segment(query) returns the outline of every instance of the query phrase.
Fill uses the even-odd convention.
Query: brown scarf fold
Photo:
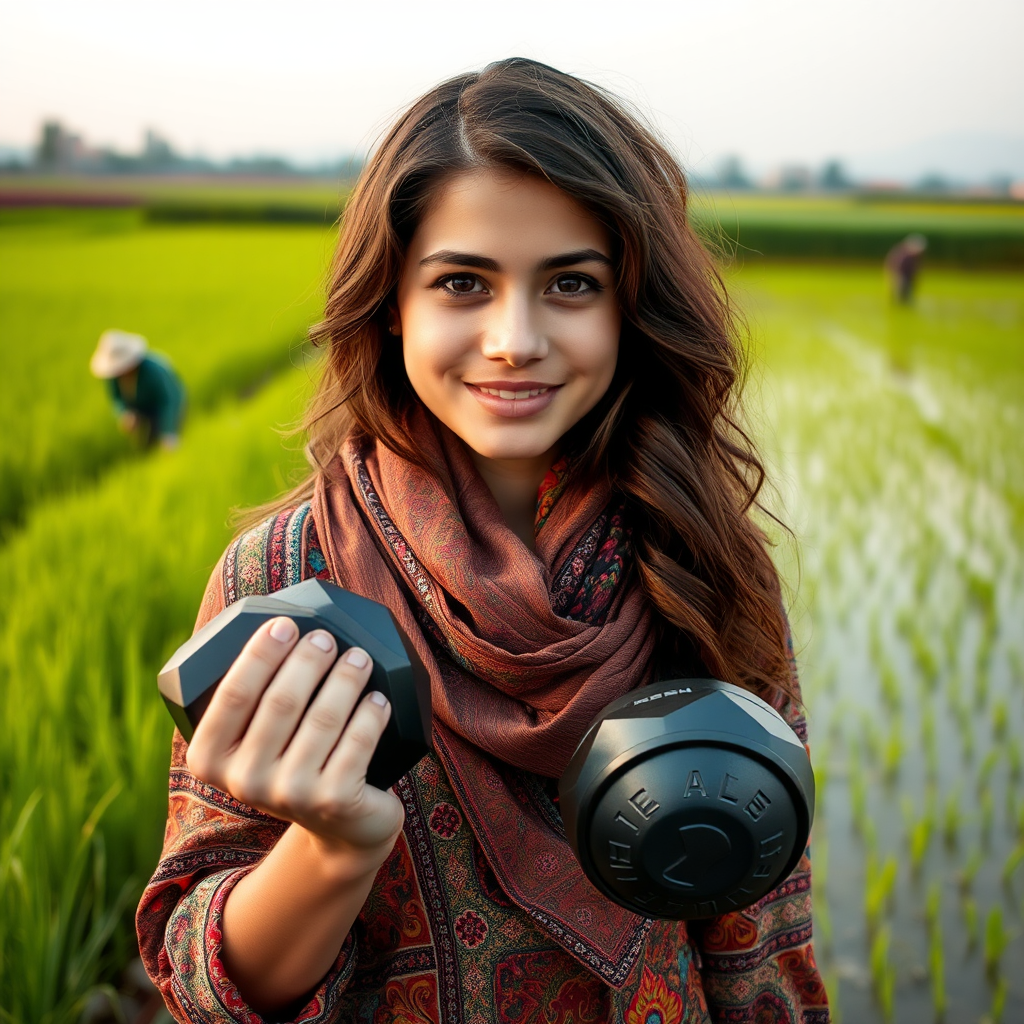
[[[610,984],[622,984],[638,953],[651,922],[610,903],[586,880],[549,805],[510,766],[553,778],[560,776],[590,721],[609,703],[648,679],[654,647],[649,610],[628,564],[628,536],[609,487],[594,487],[577,503],[559,500],[558,480],[550,473],[539,502],[535,554],[511,532],[461,440],[420,411],[412,434],[433,465],[444,466],[457,501],[451,502],[441,479],[412,465],[373,440],[349,441],[317,486],[312,513],[333,580],[388,607],[414,643],[431,676],[435,751],[447,771],[466,817],[504,891],[572,954]]]

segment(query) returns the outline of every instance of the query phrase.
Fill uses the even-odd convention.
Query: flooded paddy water
[[[1024,280],[1010,276],[933,272],[913,309],[889,306],[879,274],[873,270],[774,268],[745,269],[736,276],[758,349],[770,368],[751,382],[751,396],[766,412],[761,431],[780,488],[774,504],[795,532],[796,543],[781,537],[777,554],[791,587],[791,608],[818,784],[818,811],[812,847],[815,872],[816,952],[840,1021],[1024,1021],[1024,792],[1021,787],[1024,719]]]

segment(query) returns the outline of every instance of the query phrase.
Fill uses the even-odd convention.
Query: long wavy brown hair
[[[617,294],[623,323],[617,372],[606,396],[562,441],[572,457],[570,491],[606,474],[629,505],[638,576],[651,604],[668,664],[696,650],[710,674],[768,696],[795,693],[787,655],[787,630],[778,581],[764,534],[751,517],[766,477],[754,445],[739,423],[738,402],[743,363],[738,326],[714,261],[690,225],[686,179],[677,162],[640,117],[600,88],[530,59],[508,59],[448,80],[427,93],[397,120],[369,161],[346,207],[329,280],[324,318],[310,333],[315,344],[326,347],[325,364],[303,426],[313,472],[291,494],[254,512],[254,519],[311,495],[314,481],[352,430],[372,435],[411,463],[424,464],[406,425],[408,410],[418,400],[405,374],[400,346],[386,329],[408,242],[441,183],[453,174],[480,167],[509,169],[543,176],[602,221],[613,239]]]

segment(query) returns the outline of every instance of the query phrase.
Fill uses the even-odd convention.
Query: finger
[[[320,773],[346,727],[372,672],[372,661],[367,653],[359,648],[351,648],[335,662],[323,685],[306,711],[281,759],[282,767],[291,772],[302,773],[309,779],[314,779]]]
[[[262,695],[251,722],[239,746],[240,760],[250,755],[255,762],[267,764],[278,759],[287,747],[305,713],[314,693],[335,662],[337,655],[336,639],[326,630],[314,630],[299,641],[285,660]]]
[[[251,637],[217,687],[189,745],[189,767],[198,776],[220,786],[220,780],[211,776],[219,773],[223,759],[239,742],[251,720],[262,694],[298,638],[298,629],[290,618],[278,617],[264,624]]]
[[[344,789],[354,783],[363,783],[373,754],[390,718],[391,708],[387,698],[379,692],[375,691],[366,696],[356,708],[341,738],[325,764],[323,774],[330,785]]]

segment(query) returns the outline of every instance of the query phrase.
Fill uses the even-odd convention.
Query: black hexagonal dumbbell
[[[784,719],[764,701],[740,687],[716,680],[684,679],[636,689],[607,707],[590,726],[559,783],[560,805],[568,839],[588,877],[608,898],[640,914],[671,919],[705,919],[750,905],[772,890],[792,872],[805,849],[813,816],[814,779],[806,749]]]
[[[158,686],[173,718],[186,740],[190,739],[216,687],[255,630],[269,619],[283,615],[295,620],[301,636],[315,629],[325,629],[337,638],[340,652],[355,645],[365,649],[374,662],[367,689],[380,691],[391,701],[391,716],[370,763],[366,779],[378,788],[389,788],[429,751],[431,731],[430,678],[409,640],[383,605],[328,583],[311,579],[264,597],[246,597],[226,608],[177,650],[158,675]]]

